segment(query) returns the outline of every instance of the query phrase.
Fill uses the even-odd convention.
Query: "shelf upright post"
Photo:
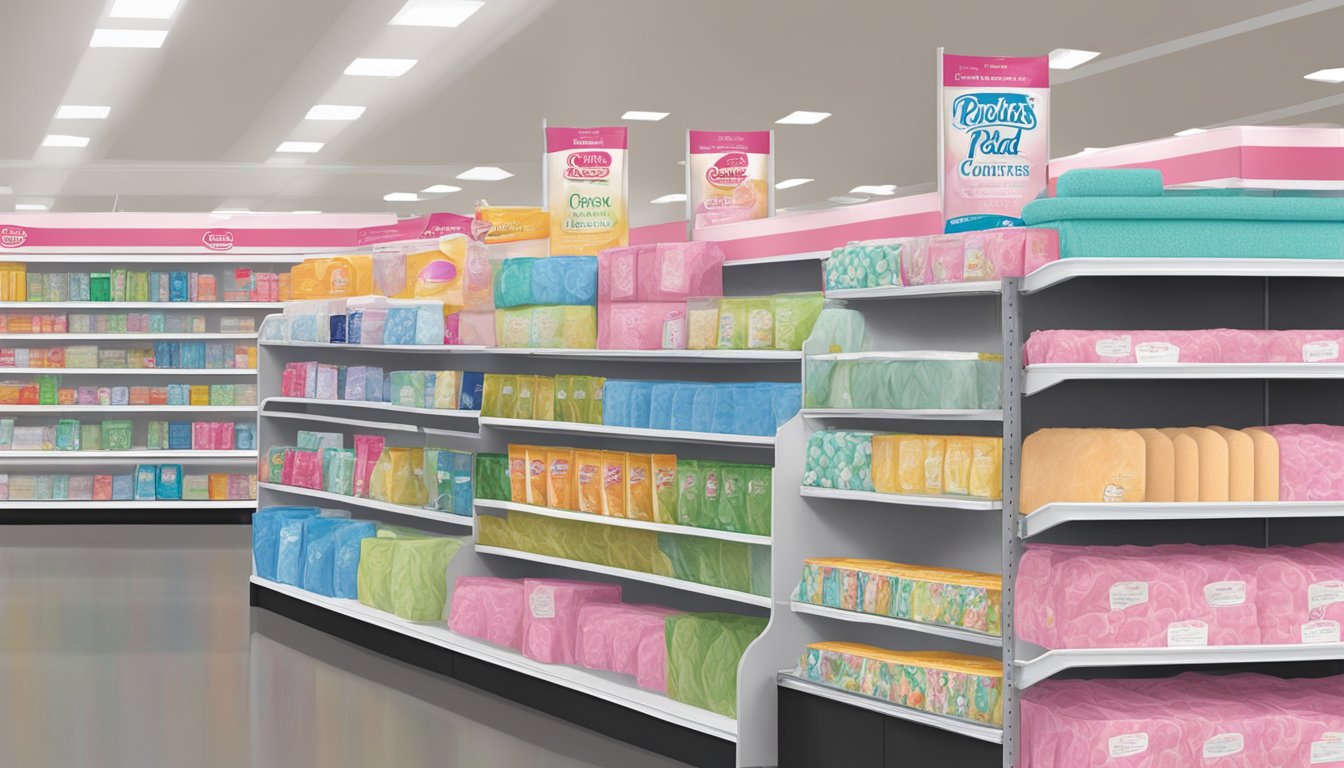
[[[1021,278],[1004,278],[1001,302],[1001,331],[1003,336],[1002,395],[1003,421],[1002,470],[1002,578],[1001,611],[1003,674],[1002,708],[1003,712],[1003,768],[1016,768],[1019,732],[1017,693],[1015,677],[1015,583],[1016,571],[1022,552],[1022,541],[1019,535],[1018,515],[1022,434],[1022,333]]]

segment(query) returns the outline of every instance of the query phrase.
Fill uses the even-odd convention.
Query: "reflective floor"
[[[27,768],[299,768],[456,767],[527,768],[670,768],[681,765],[468,687],[384,658],[248,605],[249,533],[245,527],[0,526],[0,765]]]

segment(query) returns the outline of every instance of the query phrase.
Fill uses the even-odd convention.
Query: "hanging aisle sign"
[[[1046,188],[1049,151],[1049,73],[1047,56],[1023,58],[960,56],[938,51],[939,83],[939,187],[946,233],[1022,225],[1022,208]]]
[[[764,218],[774,215],[773,176],[773,131],[727,132],[690,130],[687,135],[687,198],[688,216],[692,229]]]

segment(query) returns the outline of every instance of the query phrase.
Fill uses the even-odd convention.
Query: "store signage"
[[[25,228],[16,226],[5,226],[0,228],[0,247],[9,248],[16,248],[24,245],[28,238],[28,232]]]
[[[208,230],[202,234],[201,240],[204,246],[209,249],[215,251],[224,251],[231,250],[234,246],[234,236],[232,232],[228,230]]]

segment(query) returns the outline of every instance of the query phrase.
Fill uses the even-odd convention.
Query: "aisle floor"
[[[244,527],[0,526],[0,764],[25,768],[291,768],[295,766],[433,768],[672,768],[682,765],[490,695],[372,653],[248,605],[249,531]]]

